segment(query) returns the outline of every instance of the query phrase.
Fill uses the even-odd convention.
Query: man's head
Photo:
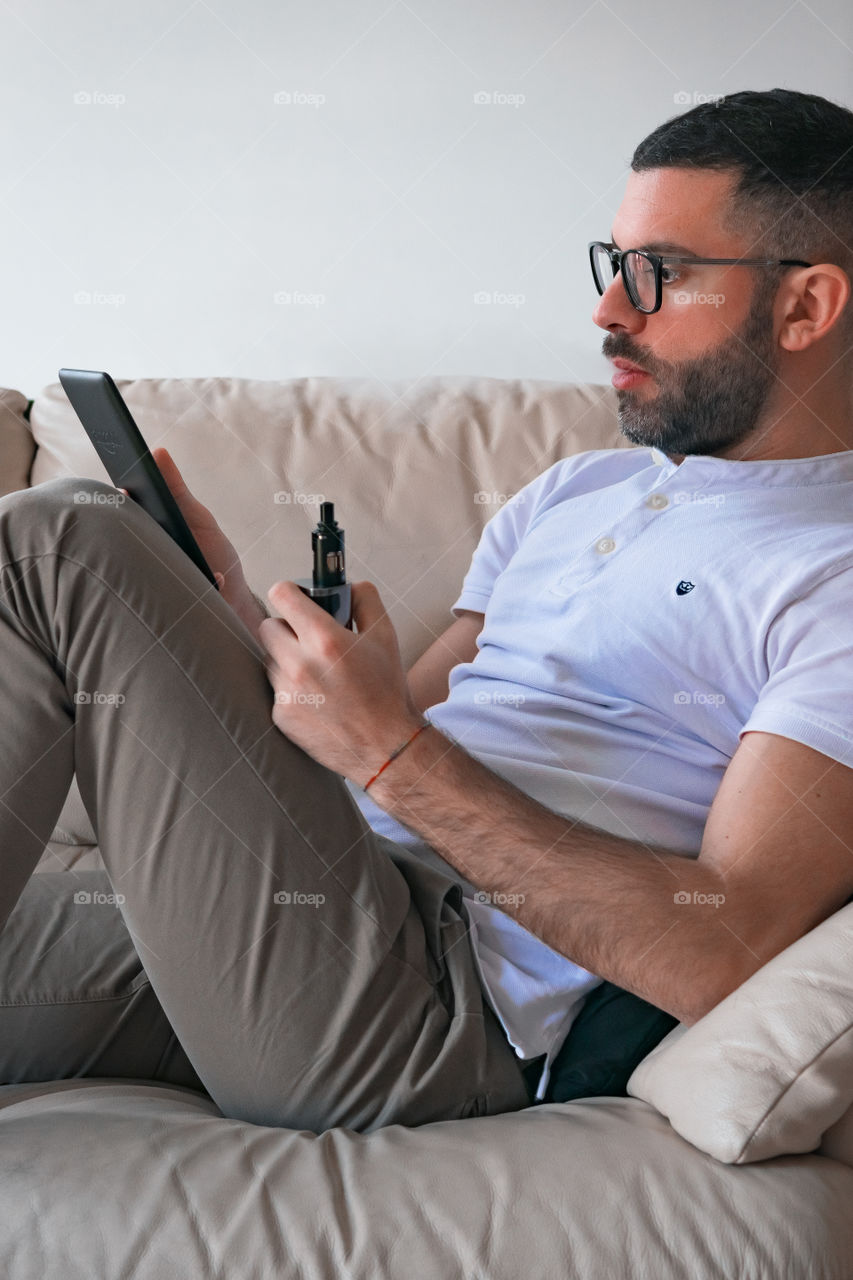
[[[661,125],[637,146],[625,195],[613,225],[612,240],[617,249],[649,249],[663,258],[660,309],[649,315],[632,307],[620,278],[606,287],[593,318],[608,334],[602,350],[624,368],[616,378],[623,432],[635,443],[655,445],[672,455],[771,456],[779,443],[784,451],[774,456],[796,456],[853,447],[853,439],[832,433],[850,429],[823,419],[838,417],[838,387],[849,382],[850,357],[838,368],[853,339],[853,304],[848,302],[853,271],[853,112],[815,96],[778,89],[766,92],[746,92],[700,106]],[[812,266],[689,264],[670,262],[672,257],[794,259]],[[792,441],[793,424],[816,417],[819,430],[808,440]],[[652,264],[641,259],[653,295]],[[647,374],[631,377],[631,363]]]

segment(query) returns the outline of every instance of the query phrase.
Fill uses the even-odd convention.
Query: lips
[[[630,361],[620,358],[616,358],[612,362],[616,369],[611,381],[615,389],[625,391],[635,388],[651,377],[649,373]]]

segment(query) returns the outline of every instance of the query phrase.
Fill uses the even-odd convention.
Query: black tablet
[[[216,587],[216,580],[127,407],[114,381],[107,372],[61,368],[58,374],[60,382],[114,485],[125,490],[173,539]]]

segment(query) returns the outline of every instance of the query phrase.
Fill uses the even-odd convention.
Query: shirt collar
[[[853,449],[822,455],[800,458],[753,461],[726,459],[708,455],[686,455],[680,465],[673,462],[665,453],[651,446],[649,451],[654,464],[664,467],[668,475],[676,475],[686,483],[709,483],[734,489],[776,487],[798,488],[805,485],[823,485],[853,481]]]

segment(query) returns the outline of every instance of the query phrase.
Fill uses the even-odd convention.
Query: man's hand
[[[237,551],[221,529],[212,513],[192,494],[167,449],[160,447],[152,450],[152,455],[217,581],[223,598],[257,639],[258,626],[267,615],[260,601],[252,594],[246,581]]]
[[[375,586],[367,581],[352,584],[353,620],[358,632],[357,636],[337,622],[290,581],[281,581],[272,586],[267,596],[279,616],[262,622],[257,635],[269,655],[266,674],[276,694],[272,719],[277,728],[319,762],[363,787],[397,747],[423,722],[409,694],[396,634]]]

